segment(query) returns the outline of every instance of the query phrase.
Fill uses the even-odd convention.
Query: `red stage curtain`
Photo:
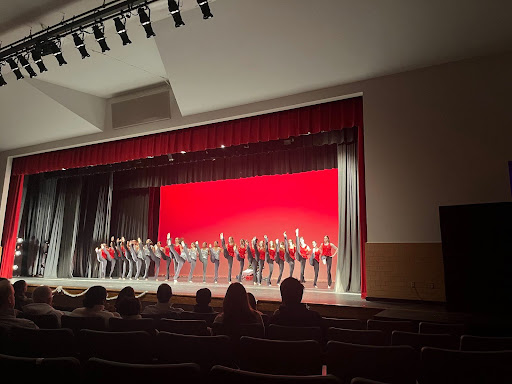
[[[9,192],[7,202],[2,238],[2,247],[3,247],[1,264],[0,267],[0,277],[11,278],[12,274],[17,235],[20,207],[22,198],[24,177],[23,175],[15,175],[10,177]]]
[[[336,130],[362,125],[362,97],[343,100],[234,120],[128,139],[33,155],[14,159],[12,169],[13,175],[32,174],[60,170],[64,168],[78,168],[93,165],[110,164],[155,156],[177,153],[182,151],[191,152],[230,146],[284,139],[305,134]]]
[[[160,187],[150,187],[149,190],[148,215],[148,238],[155,239],[155,244],[158,237],[159,220],[160,204]]]

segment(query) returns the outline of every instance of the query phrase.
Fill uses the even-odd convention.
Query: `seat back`
[[[355,378],[351,380],[350,384],[387,384],[382,382],[368,379],[362,378]]]
[[[63,315],[61,318],[61,327],[70,329],[76,334],[78,334],[80,330],[84,329],[99,330],[104,331],[107,327],[104,319],[100,317],[87,317],[71,316]]]
[[[11,331],[9,338],[10,340],[10,349],[9,354],[22,357],[32,357],[36,358],[49,357],[75,357],[77,353],[74,333],[69,329],[34,329],[20,328],[14,327]]]
[[[313,375],[305,376],[283,375],[276,375],[251,372],[219,366],[214,366],[210,372],[209,377],[211,383],[234,384],[318,384],[339,384],[339,380],[334,375]]]
[[[202,320],[206,321],[207,325],[207,326],[211,327],[213,323],[214,320],[218,314],[218,312],[206,313],[199,313],[187,311],[183,311],[180,316],[180,319],[187,320]]]
[[[330,341],[327,344],[327,372],[336,376],[341,379],[342,383],[349,383],[354,377],[362,377],[387,383],[394,384],[416,384],[416,376],[419,360],[419,355],[412,347],[406,346],[376,346],[360,345]]]
[[[240,340],[240,352],[237,359],[237,363],[242,370],[271,374],[290,375],[322,375],[323,358],[321,345],[316,341],[312,340],[300,341],[290,341],[262,339],[243,336]],[[267,356],[263,362],[260,357]]]
[[[327,339],[329,340],[362,345],[369,345],[382,346],[386,345],[386,339],[385,335],[382,331],[378,330],[356,330],[333,328],[332,327],[328,329],[327,335]]]
[[[90,330],[83,329],[79,332],[77,340],[78,348],[81,360],[85,361],[93,357],[117,362],[136,363],[144,364],[153,362],[153,339],[147,332],[142,331],[113,332]]]
[[[189,384],[200,384],[201,380],[199,366],[193,363],[179,364],[138,364],[117,362],[109,361],[97,358],[91,358],[86,362],[84,371],[85,382],[99,384],[110,384],[115,383],[132,384],[164,382],[165,381],[186,383]]]
[[[159,331],[163,331],[172,333],[192,335],[203,336],[207,336],[211,335],[211,333],[207,326],[206,321],[202,320],[183,320],[165,319],[161,319],[157,322],[156,326]]]
[[[441,323],[419,322],[419,333],[426,334],[449,334],[454,336],[459,337],[465,333],[466,328],[464,324],[449,324]]]
[[[55,381],[56,374],[63,377],[76,379],[81,377],[81,368],[80,363],[76,358],[70,357],[48,358],[32,358],[0,355],[0,370],[2,373],[2,382],[6,383],[10,382],[21,383],[47,383]]]
[[[426,384],[450,384],[454,383],[475,384],[506,383],[511,381],[512,375],[512,351],[477,351],[456,351],[426,347],[421,350],[421,372],[422,382]]]
[[[112,331],[122,332],[125,331],[145,331],[152,335],[156,335],[156,331],[155,327],[154,320],[149,318],[139,319],[128,319],[116,318],[114,317],[109,319],[109,329]]]
[[[37,315],[32,315],[24,313],[23,317],[32,321],[40,328],[43,329],[57,329],[61,328],[61,325],[59,319],[55,314]]]
[[[286,340],[290,341],[307,340],[314,340],[320,343],[323,343],[322,332],[321,327],[297,327],[283,326],[272,324],[267,328],[267,338],[274,340]]]
[[[460,339],[460,351],[495,351],[512,350],[512,337],[480,337],[467,335],[463,335]]]
[[[418,332],[418,328],[416,324],[410,321],[386,321],[368,319],[367,324],[367,330],[379,330],[385,333],[386,341],[387,345],[391,345],[391,336],[393,331],[412,332],[410,333]]]
[[[367,330],[366,322],[362,320],[358,319],[343,319],[323,317],[322,320],[322,328],[327,332],[328,328],[332,327],[342,329],[363,330]]]
[[[205,336],[187,335],[164,332],[159,332],[156,338],[156,358],[159,363],[170,363],[175,364],[189,362],[193,362],[199,365],[203,373],[208,373],[211,368],[215,365],[232,366],[233,358],[229,337],[225,336]]]
[[[166,319],[177,319],[181,318],[181,313],[175,312],[166,312],[168,313],[148,314],[141,313],[142,318],[147,318],[155,320]]]
[[[230,337],[233,342],[239,340],[241,336],[246,336],[260,338],[265,338],[265,328],[260,324],[241,324],[234,327],[225,325],[221,323],[214,323],[212,326],[212,335],[226,335]]]
[[[419,352],[420,352],[422,347],[431,347],[457,350],[459,347],[459,339],[453,335],[445,334],[425,334],[393,331],[392,336],[392,345],[409,345]]]

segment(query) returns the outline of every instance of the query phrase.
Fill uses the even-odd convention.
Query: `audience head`
[[[134,289],[130,286],[125,286],[118,294],[118,296],[115,303],[115,307],[118,312],[119,312],[119,308],[120,304],[123,300],[128,299],[135,298],[135,293]]]
[[[0,308],[3,309],[9,309],[7,308],[13,309],[15,305],[14,290],[14,289],[9,280],[5,279],[0,281]]]
[[[96,305],[104,305],[106,301],[107,295],[107,291],[105,287],[101,286],[91,286],[86,292],[84,296],[83,303],[84,307],[88,308],[92,308]]]
[[[257,302],[255,297],[251,292],[247,292],[247,295],[250,307],[254,310],[257,310]]]
[[[35,288],[32,294],[32,298],[35,304],[36,303],[43,303],[47,304],[52,305],[53,299],[53,294],[51,288],[45,285],[41,286],[39,286]]]
[[[14,290],[15,292],[15,296],[25,296],[25,295],[27,291],[27,284],[25,280],[17,280],[13,285]]]
[[[251,322],[254,318],[254,312],[250,307],[246,291],[244,287],[241,283],[235,282],[228,287],[223,303],[224,323],[227,324],[241,324]]]
[[[200,288],[196,293],[196,301],[198,305],[205,306],[209,305],[211,301],[211,291],[207,288]]]
[[[172,289],[170,285],[166,283],[161,283],[163,284],[160,284],[157,290],[157,299],[159,303],[167,303],[171,300],[172,294]]]
[[[121,301],[117,309],[119,313],[122,317],[135,316],[140,314],[142,308],[140,300],[134,297],[133,298],[129,297],[131,298],[126,298]]]
[[[281,282],[280,289],[282,300],[283,305],[290,305],[299,304],[302,299],[304,287],[302,283],[300,283],[297,279],[292,277],[288,277]]]

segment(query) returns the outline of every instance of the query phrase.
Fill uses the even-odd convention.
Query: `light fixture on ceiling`
[[[178,5],[175,0],[168,0],[168,8],[173,18],[175,23],[175,27],[177,28],[181,26],[185,25],[181,16],[180,10]]]
[[[84,60],[86,57],[90,57],[90,55],[87,50],[84,43],[83,34],[83,32],[81,36],[77,33],[76,32],[72,34],[72,35],[75,46],[78,50]]]
[[[213,18],[213,14],[211,12],[208,2],[208,0],[197,0],[197,2],[203,14],[203,19],[206,19]]]
[[[123,20],[121,20],[121,17],[115,17],[114,19],[115,27],[117,32],[121,38],[124,46],[132,43],[127,34],[126,27],[126,19],[123,15]]]
[[[41,48],[38,46],[36,46],[34,50],[32,52],[32,56],[33,60],[38,67],[41,73],[48,71],[42,60],[41,55]]]
[[[50,43],[50,48],[52,53],[56,58],[60,66],[67,64],[67,63],[62,54],[60,46],[54,41]]]
[[[38,76],[31,66],[27,59],[23,55],[19,55],[18,58],[19,63],[23,66],[31,78]]]
[[[17,80],[23,79],[24,77],[20,70],[18,65],[14,59],[12,58],[8,58],[7,61],[13,72],[16,76]]]
[[[93,33],[96,40],[100,46],[102,50],[102,52],[109,51],[110,49],[107,44],[104,35],[104,25],[102,24],[98,24],[93,26]]]
[[[138,9],[139,19],[141,24],[145,30],[146,34],[146,37],[149,38],[157,35],[153,31],[150,19],[150,10],[147,6],[145,7],[139,7]]]

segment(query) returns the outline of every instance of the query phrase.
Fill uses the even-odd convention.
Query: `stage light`
[[[175,22],[175,27],[177,28],[181,26],[185,25],[181,16],[180,10],[178,5],[175,0],[168,0],[168,8]]]
[[[146,12],[145,8],[147,8],[147,9],[150,15],[150,10],[149,8],[145,7],[139,7],[138,10],[139,17],[141,25],[143,26],[146,32],[147,39],[151,37],[156,36],[152,28],[150,17]]]
[[[21,251],[17,250],[16,252],[15,250],[15,256],[20,256],[21,255]]]
[[[26,58],[22,55],[18,55],[18,60],[20,63],[25,69],[30,76],[30,78],[36,77],[37,75]]]
[[[205,19],[205,20],[213,17],[213,14],[212,14],[207,0],[197,0],[197,2],[200,7],[203,14],[203,19]]]
[[[221,145],[221,148],[225,148],[225,145]]]
[[[101,25],[97,25],[93,26],[93,32],[96,40],[99,44],[102,50],[102,52],[109,51],[110,49],[107,44],[104,35],[104,27],[101,23]]]
[[[19,266],[18,268],[18,265],[13,265],[13,269],[14,271],[18,270]]]
[[[17,243],[20,244],[23,242],[23,238],[17,238]]]
[[[186,154],[186,151],[181,151],[181,154]]]
[[[124,24],[120,17],[115,17],[117,18],[114,18],[115,27],[117,32],[121,38],[123,43],[123,47],[125,45],[131,44],[131,40],[129,38],[127,34],[125,24],[126,20],[126,18]]]
[[[85,59],[86,57],[90,57],[90,55],[86,49],[84,43],[83,37],[82,37],[77,33],[73,33],[72,35],[75,46],[79,51],[82,57],[82,59]]]
[[[19,69],[18,65],[13,58],[8,58],[7,61],[12,70],[16,76],[17,80],[23,79],[24,77]]]
[[[47,71],[47,69],[44,64],[41,57],[41,51],[40,49],[36,47],[32,52],[32,57],[35,63],[38,67],[40,71],[40,73]]]
[[[62,54],[61,50],[59,46],[56,42],[51,42],[50,44],[50,48],[52,53],[56,58],[60,66],[67,64]]]

